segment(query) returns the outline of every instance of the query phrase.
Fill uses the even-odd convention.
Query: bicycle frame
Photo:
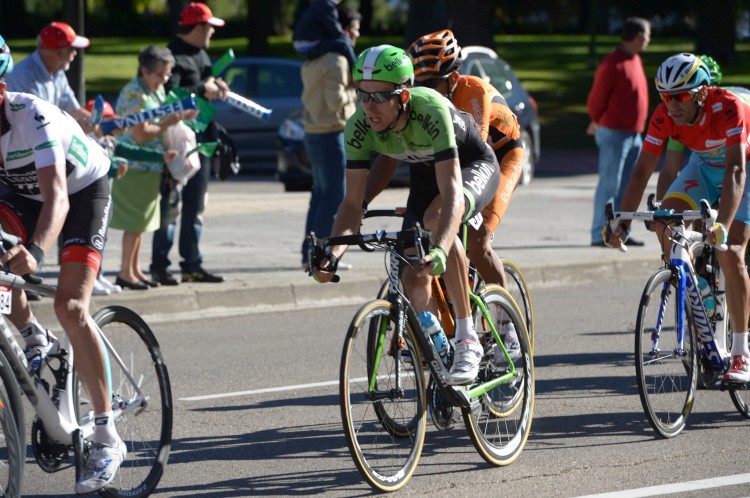
[[[670,255],[670,265],[677,278],[678,340],[680,347],[678,354],[682,355],[684,351],[682,347],[685,331],[685,295],[689,298],[690,308],[696,325],[698,336],[701,342],[705,356],[707,357],[713,369],[722,372],[725,368],[726,349],[718,344],[713,330],[698,287],[698,282],[687,246],[690,242],[686,235],[684,222],[679,221],[673,229],[673,234]],[[657,323],[652,354],[656,354],[658,350],[658,336],[661,330],[661,321],[667,303],[662,299],[659,312],[659,322]],[[696,232],[691,232],[699,236]]]
[[[485,322],[490,328],[498,346],[502,348],[506,361],[509,366],[508,372],[489,381],[469,389],[449,385],[447,381],[447,370],[434,345],[427,331],[422,328],[412,308],[407,299],[399,290],[399,258],[393,250],[390,257],[389,287],[387,300],[394,305],[397,315],[391,318],[396,325],[395,341],[404,341],[405,324],[407,320],[416,337],[420,351],[447,404],[466,408],[470,407],[472,401],[502,384],[508,382],[517,376],[517,371],[505,347],[486,306],[480,297],[470,291],[470,298],[473,304],[481,310]],[[383,396],[397,396],[399,393],[379,393],[374,390],[377,384],[376,373],[378,369],[378,363],[385,346],[386,324],[382,323],[375,356],[375,363],[369,383],[369,390],[373,401]],[[396,392],[400,384],[400,366],[401,348],[394,348],[396,359]]]
[[[73,351],[67,333],[60,339],[60,351],[67,351],[67,356],[62,360],[68,364],[60,366],[65,369],[65,386],[56,386],[60,393],[57,406],[37,375],[30,375],[25,355],[6,320],[0,314],[0,352],[6,357],[22,391],[26,396],[43,424],[46,435],[53,441],[60,444],[73,445],[74,435],[78,430],[83,438],[89,438],[94,433],[94,420],[91,412],[82,417],[82,423],[78,424],[75,404],[72,392],[79,387],[73,384],[72,366],[74,360]],[[146,400],[136,381],[101,330],[95,325],[98,335],[105,349],[105,361],[110,395],[114,397],[111,378],[111,368],[108,353],[113,357],[137,393],[135,400],[127,403],[120,400],[114,412],[115,420],[120,417],[141,406]],[[32,284],[13,274],[0,272],[0,286],[6,286],[15,289],[27,289],[36,291],[45,296],[53,297],[56,290],[53,286],[42,284]]]
[[[698,337],[702,345],[703,352],[713,369],[719,371],[725,370],[726,348],[718,343],[698,288],[698,282],[692,262],[689,244],[702,239],[702,234],[685,229],[685,220],[702,220],[705,227],[708,220],[712,223],[716,215],[706,200],[701,200],[701,211],[686,211],[679,213],[669,210],[655,210],[640,212],[614,212],[611,200],[604,209],[611,230],[615,230],[621,220],[630,220],[659,221],[665,223],[674,223],[674,227],[670,228],[672,234],[671,241],[670,258],[668,264],[677,280],[677,305],[678,315],[677,320],[679,349],[673,354],[684,355],[683,343],[685,335],[685,296],[689,298],[690,308],[696,325]],[[662,298],[659,309],[659,314],[653,339],[651,356],[659,356],[658,343],[667,302]],[[727,321],[723,319],[718,323],[723,329]],[[723,277],[720,273],[719,286],[723,285]],[[665,290],[669,283],[665,283]],[[649,199],[650,205],[653,199]]]

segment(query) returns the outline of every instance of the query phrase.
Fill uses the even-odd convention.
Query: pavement
[[[138,291],[128,290],[108,296],[93,296],[92,311],[110,304],[126,305],[147,318],[168,317],[176,313],[197,316],[234,314],[275,309],[288,309],[361,302],[373,297],[386,275],[383,253],[365,253],[357,248],[350,249],[342,260],[353,265],[353,269],[339,272],[341,283],[319,285],[301,269],[300,249],[309,199],[308,192],[285,193],[282,184],[269,177],[241,176],[224,182],[214,181],[210,184],[201,248],[206,270],[225,276],[225,282],[218,284],[196,283]],[[616,279],[642,276],[643,281],[659,266],[660,256],[655,237],[643,228],[634,227],[633,236],[646,242],[644,247],[633,247],[626,253],[608,248],[591,247],[589,234],[594,190],[596,185],[596,155],[594,151],[544,151],[531,184],[518,187],[492,245],[500,255],[515,262],[524,273],[533,298],[534,287],[558,286],[563,290],[566,285],[605,278]],[[120,264],[122,231],[112,230],[106,247],[103,266],[107,277],[113,282]],[[405,205],[407,189],[388,189],[371,204],[372,209]],[[369,221],[361,230],[398,230],[399,223],[392,220]],[[36,314],[45,320],[52,319],[51,299],[43,299],[33,304]],[[151,234],[145,234],[141,262],[147,274],[151,251]],[[44,268],[45,283],[55,283],[58,267],[53,262]],[[178,256],[174,247],[172,271],[179,275]],[[654,177],[649,191],[654,191]]]

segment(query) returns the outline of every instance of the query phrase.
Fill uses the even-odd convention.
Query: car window
[[[268,65],[270,66],[259,67],[257,74],[257,87],[255,95],[258,97],[280,97],[299,96],[302,92],[302,85],[299,67],[288,65]]]
[[[302,85],[299,67],[293,65],[277,64],[247,64],[228,68],[222,77],[233,91],[250,98],[299,97],[302,92]]]
[[[242,95],[248,95],[248,82],[249,80],[248,73],[250,69],[248,66],[237,66],[228,68],[222,77],[231,89],[235,92]]]
[[[504,95],[511,92],[513,89],[513,83],[512,78],[505,66],[501,61],[494,59],[487,59],[480,62],[478,62],[484,72],[483,78],[489,79],[490,83]]]

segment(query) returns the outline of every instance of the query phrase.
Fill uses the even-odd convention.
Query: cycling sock
[[[478,337],[474,328],[473,320],[470,316],[466,318],[460,318],[456,320],[455,335],[457,341],[465,340],[469,340],[478,341]]]
[[[113,412],[111,411],[104,413],[95,415],[94,418],[95,424],[93,438],[94,442],[107,445],[111,447],[116,447],[120,439],[115,428]]]
[[[750,350],[748,347],[748,340],[747,332],[746,331],[742,332],[732,332],[732,349],[731,354],[734,356],[743,356],[747,358],[750,357]]]
[[[20,329],[19,330],[27,346],[46,346],[53,336],[41,325],[35,316],[30,323]]]

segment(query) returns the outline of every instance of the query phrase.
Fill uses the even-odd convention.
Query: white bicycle
[[[93,411],[74,369],[73,352],[68,336],[61,337],[59,351],[49,355],[36,373],[30,373],[25,355],[5,319],[0,316],[0,459],[0,489],[5,497],[20,496],[22,483],[25,449],[25,423],[22,395],[27,398],[36,414],[31,426],[31,443],[35,460],[43,470],[50,474],[74,466],[78,480],[91,447],[90,439],[94,430]],[[169,375],[158,344],[147,323],[132,310],[121,306],[107,306],[93,315],[105,353],[107,376],[117,431],[127,446],[127,456],[111,485],[100,491],[100,495],[114,497],[146,497],[153,491],[162,476],[170,451],[173,413]],[[30,276],[25,278],[0,270],[0,312],[8,314],[12,289],[27,289],[54,299],[56,288]],[[4,245],[17,243],[14,237],[0,231]]]

